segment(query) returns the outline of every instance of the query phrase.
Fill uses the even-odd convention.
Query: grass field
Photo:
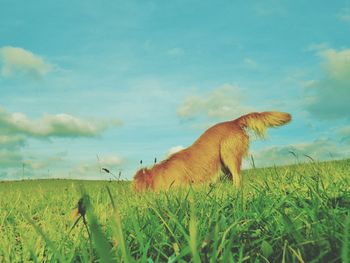
[[[319,163],[311,162],[307,164],[281,167],[247,170],[243,172],[244,187],[240,190],[234,189],[229,182],[223,182],[201,188],[159,193],[136,194],[131,191],[129,182],[83,181],[60,180],[39,180],[0,183],[0,262],[180,262],[349,262],[350,252],[349,234],[350,224],[350,160]],[[71,229],[76,219],[71,214],[81,197],[83,201],[80,207],[80,213],[86,211],[87,228],[80,219],[75,227]]]

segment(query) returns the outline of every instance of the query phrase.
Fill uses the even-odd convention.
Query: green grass
[[[243,188],[239,190],[233,188],[229,182],[223,182],[201,188],[157,193],[136,194],[131,191],[129,182],[49,180],[10,182],[0,182],[0,262],[190,262],[349,262],[350,196],[350,160],[248,170],[243,172]],[[81,219],[71,231],[75,220],[70,215],[81,197],[86,210],[87,228]]]

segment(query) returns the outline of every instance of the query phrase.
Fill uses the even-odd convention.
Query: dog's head
[[[134,191],[140,192],[143,191],[150,189],[152,189],[153,182],[152,177],[152,175],[149,169],[145,168],[142,168],[135,174],[133,182],[133,187]]]

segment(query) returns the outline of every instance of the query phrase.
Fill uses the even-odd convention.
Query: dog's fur
[[[277,112],[263,112],[261,113],[251,113],[243,116],[235,120],[216,124],[207,130],[189,147],[171,155],[169,158],[155,165],[151,168],[143,168],[138,171],[134,177],[133,186],[135,191],[151,190],[155,191],[168,189],[171,186],[184,186],[192,184],[200,184],[206,182],[210,182],[216,179],[222,170],[228,170],[235,185],[239,186],[241,182],[240,175],[240,171],[242,159],[247,153],[249,146],[249,137],[245,129],[253,130],[257,136],[264,137],[267,128],[284,125],[291,120],[291,115],[287,113]]]

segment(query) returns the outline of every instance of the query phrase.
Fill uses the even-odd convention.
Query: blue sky
[[[188,1],[39,1],[33,2],[0,0],[0,179],[40,178],[47,177],[108,179],[109,175],[99,173],[99,166],[107,167],[118,174],[121,169],[123,178],[131,179],[142,158],[144,165],[151,165],[155,157],[160,160],[166,157],[171,148],[187,147],[210,125],[220,121],[233,119],[251,111],[280,110],[293,114],[293,122],[287,126],[269,130],[268,140],[251,142],[251,151],[258,166],[293,163],[297,160],[288,151],[296,152],[300,161],[305,161],[305,154],[319,160],[346,158],[350,156],[350,107],[348,102],[350,95],[350,6],[348,1]],[[251,163],[247,159],[243,167],[249,168]]]

